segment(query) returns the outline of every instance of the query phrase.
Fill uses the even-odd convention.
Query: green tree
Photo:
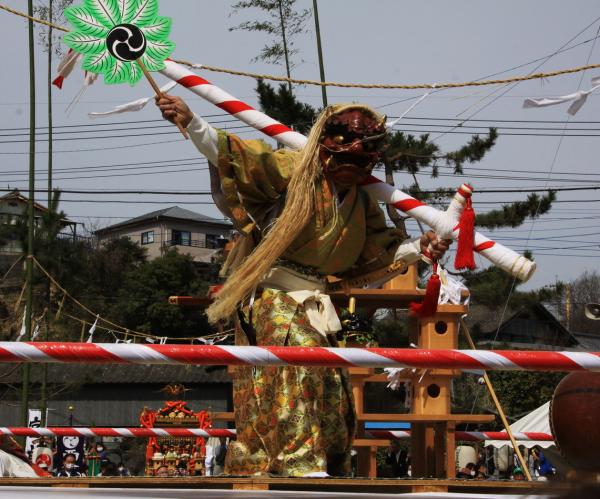
[[[301,133],[306,134],[308,133],[319,111],[308,104],[299,102],[296,98],[291,90],[284,84],[280,84],[277,89],[261,80],[258,80],[256,90],[259,100],[260,108],[270,116],[275,119]]]
[[[238,30],[261,32],[271,36],[271,40],[252,61],[262,60],[270,64],[278,64],[285,63],[287,77],[291,79],[291,70],[294,66],[292,58],[298,51],[293,48],[293,38],[305,32],[305,24],[310,14],[310,9],[299,10],[295,9],[296,0],[241,0],[232,5],[232,15],[244,9],[258,9],[267,15],[267,19],[258,21],[246,21],[228,29],[231,31]],[[291,82],[288,82],[288,90],[292,90]]]
[[[173,338],[205,335],[209,329],[203,314],[195,310],[187,310],[168,304],[168,297],[172,295],[204,295],[209,284],[199,272],[190,256],[180,254],[175,250],[170,250],[160,257],[131,270],[124,275],[123,281],[116,293],[117,301],[110,310],[110,316],[115,318],[117,322],[130,329]]]
[[[551,399],[555,388],[566,373],[495,371],[489,373],[490,379],[509,422],[513,423]],[[453,410],[458,413],[492,413],[496,414],[496,408],[484,384],[480,384],[478,376],[471,374],[463,374],[460,378],[455,378],[453,388]],[[503,430],[501,421],[498,417],[495,422],[484,426],[489,430]]]
[[[586,317],[585,312],[586,304],[596,303],[600,303],[600,274],[595,271],[586,271],[580,276],[562,287],[559,303],[560,314],[564,325],[569,330],[575,332],[593,333],[597,334],[600,333],[600,321],[592,320]]]

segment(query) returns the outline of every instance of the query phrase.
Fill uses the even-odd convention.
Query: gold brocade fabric
[[[234,404],[237,438],[228,449],[225,472],[235,474],[274,473],[278,475],[299,476],[319,472],[342,476],[349,471],[350,450],[356,426],[352,396],[346,371],[342,369],[294,367],[238,367],[234,379]],[[281,258],[298,265],[311,268],[321,275],[352,273],[366,265],[377,268],[390,264],[403,236],[400,231],[386,227],[384,216],[376,201],[360,187],[350,188],[340,199],[324,178],[316,190],[316,213],[312,220],[303,228]],[[285,202],[286,191],[298,154],[287,150],[273,151],[265,142],[257,140],[244,141],[233,135],[219,132],[219,171],[222,196],[228,207],[235,227],[243,234],[259,239],[281,211]],[[258,346],[329,346],[327,339],[310,325],[304,307],[280,290],[265,289],[253,306],[253,320]],[[334,217],[336,202],[338,217]]]
[[[403,237],[403,233],[396,228],[387,228],[384,215],[377,203],[365,190],[356,186],[348,190],[339,202],[327,181],[323,180],[316,192],[317,213],[281,257],[298,264],[315,268],[323,275],[340,275],[367,264],[372,268],[380,268],[392,263],[394,254]],[[293,164],[299,153],[285,150],[273,151],[265,142],[258,140],[243,141],[234,135],[219,132],[219,172],[223,197],[232,215],[232,220],[237,230],[244,234],[249,234],[254,230],[261,233],[267,228],[283,206]],[[334,220],[333,203],[338,203],[338,219]]]
[[[344,475],[349,473],[350,449],[356,426],[351,390],[346,371],[342,369],[294,367],[242,367],[235,370],[233,399],[238,440],[231,443],[227,455],[225,472],[232,474],[270,473],[285,476],[302,476],[309,473],[326,472],[332,475]],[[325,337],[311,327],[303,307],[281,290],[265,289],[254,305],[253,322],[257,337],[257,344],[265,346],[330,346]]]

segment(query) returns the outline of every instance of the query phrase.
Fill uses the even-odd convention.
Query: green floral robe
[[[293,367],[243,367],[236,370],[233,399],[238,440],[230,445],[226,461],[226,472],[233,474],[269,473],[286,476],[302,476],[310,473],[327,472],[333,475],[348,474],[351,447],[356,425],[351,389],[345,369]],[[333,203],[339,202],[324,179],[317,191],[317,213],[282,256],[287,261],[313,269],[321,275],[343,275],[366,266],[370,269],[389,264],[403,236],[399,230],[386,228],[383,212],[367,192],[358,187],[349,189],[338,206],[338,219],[333,220]],[[285,150],[274,151],[260,140],[242,141],[238,137],[219,132],[219,169],[221,193],[235,227],[244,235],[259,235],[282,209],[287,186],[297,153]],[[311,326],[303,308],[283,291],[266,288],[254,303],[252,321],[259,346],[331,346],[328,340]],[[240,344],[246,344],[241,334],[236,341]]]

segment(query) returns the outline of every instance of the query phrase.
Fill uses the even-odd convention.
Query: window
[[[148,232],[143,232],[141,235],[141,244],[144,245],[154,243],[154,231],[146,231]]]
[[[175,245],[187,246],[191,246],[191,232],[189,231],[172,230],[172,244]]]

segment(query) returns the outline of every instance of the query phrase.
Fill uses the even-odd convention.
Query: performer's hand
[[[435,261],[437,261],[441,259],[452,243],[452,240],[448,239],[439,239],[434,231],[430,230],[421,236],[420,240],[421,252],[430,257]]]
[[[159,108],[162,114],[163,118],[174,124],[179,124],[186,128],[192,120],[194,115],[193,114],[185,102],[180,97],[164,94],[160,97],[156,96],[155,98],[156,104]]]

